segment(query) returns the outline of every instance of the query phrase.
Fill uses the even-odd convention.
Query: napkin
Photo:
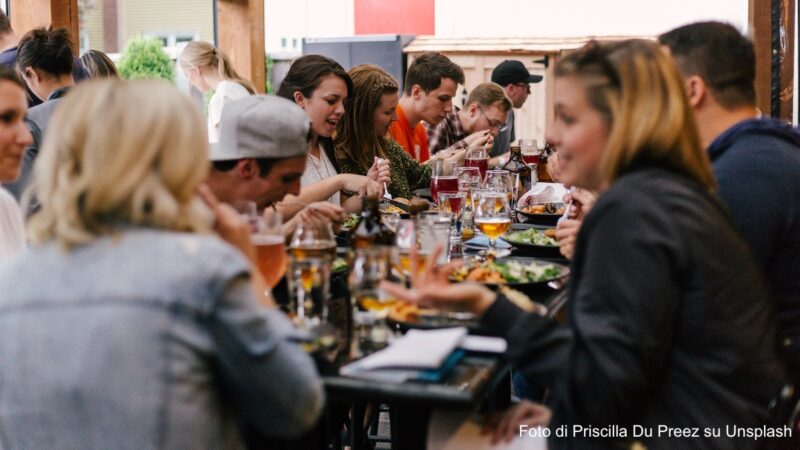
[[[559,183],[551,183],[539,182],[530,190],[523,195],[518,201],[518,205],[522,206],[547,203],[559,203],[563,202],[563,198],[567,191],[563,184]]]
[[[465,242],[464,244],[466,247],[477,248],[488,248],[489,244],[489,240],[487,236],[483,235],[479,235],[470,240]],[[512,247],[509,243],[498,238],[495,243],[496,243],[496,248],[501,249],[508,249]]]
[[[387,348],[340,368],[340,373],[345,376],[349,376],[399,382],[419,377],[422,371],[427,371],[428,375],[445,364],[460,344],[467,334],[467,329],[462,327],[433,330],[410,330],[402,337],[394,342]],[[450,363],[458,363],[457,360]]]

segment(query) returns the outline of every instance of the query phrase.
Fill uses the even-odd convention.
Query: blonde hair
[[[208,172],[207,141],[202,131],[204,123],[198,107],[188,98],[166,82],[157,80],[137,80],[125,81],[108,78],[81,83],[64,98],[55,113],[36,165],[32,189],[40,201],[41,209],[29,220],[29,234],[35,242],[56,240],[67,248],[86,243],[102,235],[113,233],[118,226],[147,226],[171,230],[204,232],[210,229],[211,219],[210,212],[197,197],[196,190]]]
[[[256,90],[252,82],[242,77],[235,71],[228,58],[221,50],[216,48],[211,43],[200,41],[192,41],[187,44],[180,57],[180,65],[184,71],[194,68],[208,66],[217,70],[220,77],[226,80],[237,82],[247,89],[250,94],[255,94]]]
[[[470,93],[465,104],[470,105],[476,103],[481,106],[490,107],[496,104],[500,110],[504,112],[509,112],[512,108],[512,104],[510,100],[506,95],[505,91],[499,84],[491,82],[484,82],[475,87]]]
[[[603,43],[592,42],[561,59],[555,69],[556,77],[576,77],[585,85],[587,98],[592,107],[605,116],[609,125],[609,136],[601,162],[601,183],[610,183],[623,174],[641,164],[655,165],[686,176],[712,191],[717,187],[708,156],[701,146],[694,116],[685,94],[683,80],[674,63],[655,42],[633,39],[623,41]]]
[[[397,81],[380,67],[369,64],[363,64],[352,68],[348,73],[353,82],[353,93],[349,100],[345,114],[339,122],[334,139],[337,151],[337,159],[350,159],[360,168],[366,172],[371,166],[375,156],[385,158],[385,149],[387,145],[387,136],[377,136],[374,126],[374,112],[379,105],[384,94],[398,93],[399,87]]]

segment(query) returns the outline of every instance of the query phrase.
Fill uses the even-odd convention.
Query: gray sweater
[[[293,437],[314,425],[323,404],[323,387],[312,360],[300,348],[285,338],[293,329],[282,313],[259,306],[250,285],[246,259],[236,250],[214,237],[146,229],[132,229],[112,238],[102,238],[68,252],[53,244],[34,247],[0,266],[0,448],[50,448],[115,449],[187,448],[222,449],[242,447],[237,425],[241,419],[268,436]]]

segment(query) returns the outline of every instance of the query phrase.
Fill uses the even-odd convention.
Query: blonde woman
[[[701,430],[731,427],[756,428],[766,424],[768,402],[780,389],[783,375],[776,353],[776,331],[766,284],[746,246],[714,193],[715,181],[676,67],[653,41],[632,40],[615,43],[591,44],[562,58],[555,68],[555,122],[548,140],[559,148],[562,182],[602,193],[584,220],[575,246],[565,326],[522,310],[508,299],[476,284],[447,285],[447,270],[432,270],[415,280],[415,291],[391,284],[385,288],[400,298],[451,308],[457,305],[482,315],[482,324],[508,340],[508,355],[525,377],[550,389],[548,409],[527,402],[516,408],[495,426],[496,438],[518,435],[520,422],[558,429],[563,425],[571,430],[567,437],[551,437],[548,448],[615,448],[639,439],[648,449],[699,448],[754,449],[763,442],[701,433],[689,438],[665,433],[633,436],[631,427]],[[597,432],[574,433],[575,425],[593,426]]]
[[[248,227],[230,207],[216,203],[206,189],[203,201],[197,193],[208,169],[206,139],[195,131],[202,125],[201,114],[192,101],[165,82],[153,80],[120,81],[108,79],[83,83],[63,99],[35,170],[34,179],[42,209],[32,217],[28,228],[35,245],[0,268],[0,392],[2,441],[12,447],[105,449],[126,446],[145,448],[242,448],[238,425],[245,422],[268,435],[294,437],[315,423],[323,402],[322,385],[310,357],[284,337],[292,329],[287,319],[259,294],[265,285],[254,265]]]
[[[204,93],[214,90],[214,93],[208,103],[208,134],[209,142],[216,143],[219,139],[219,127],[222,110],[227,102],[257,93],[252,83],[239,75],[232,66],[229,59],[221,50],[206,42],[198,41],[192,41],[187,44],[179,59],[180,65],[190,84]]]

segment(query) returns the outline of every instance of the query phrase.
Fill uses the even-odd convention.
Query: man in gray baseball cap
[[[264,95],[248,97],[226,104],[222,114],[220,128],[220,139],[210,150],[211,169],[206,183],[217,198],[224,202],[253,201],[259,210],[280,201],[288,194],[298,195],[300,191],[300,179],[305,169],[310,139],[310,122],[305,112],[293,102],[280,97]],[[311,203],[283,225],[284,233],[290,234],[298,222],[341,222],[344,218],[344,210],[339,206],[324,202]]]

